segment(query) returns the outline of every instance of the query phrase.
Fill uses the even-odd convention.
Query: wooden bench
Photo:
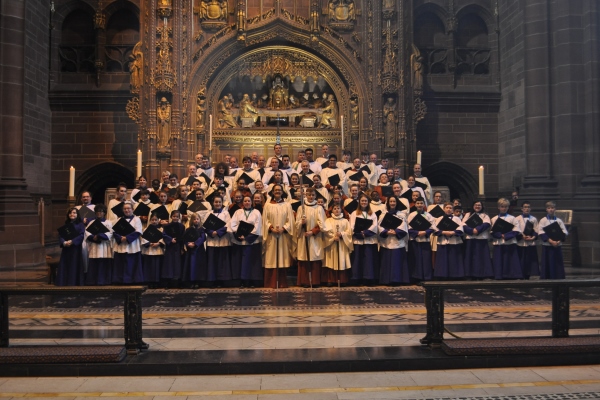
[[[144,286],[73,286],[65,287],[47,286],[43,287],[25,286],[0,286],[0,347],[9,347],[9,296],[20,295],[53,295],[82,294],[99,296],[114,295],[121,295],[124,301],[124,330],[125,346],[128,354],[136,355],[142,350],[148,349],[149,345],[142,340],[142,314],[141,295],[147,288]]]

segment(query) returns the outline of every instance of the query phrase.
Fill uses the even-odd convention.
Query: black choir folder
[[[124,218],[120,218],[113,227],[113,231],[117,234],[121,236],[126,236],[134,232],[135,232],[135,228]]]
[[[358,207],[359,205],[357,200],[353,200],[347,204],[344,208],[349,214],[353,213]]]
[[[96,218],[95,212],[91,210],[91,209],[84,205],[78,210],[78,214],[82,221],[86,219],[89,221]]]
[[[483,224],[483,220],[481,218],[477,213],[473,213],[470,217],[466,222],[465,224],[469,227],[473,229],[474,229],[478,226],[482,225]]]
[[[156,243],[160,241],[163,237],[163,235],[161,231],[154,225],[148,225],[142,236],[142,237],[150,243]]]
[[[162,205],[152,210],[152,213],[157,215],[155,216],[157,216],[159,220],[164,220],[168,221],[169,219],[169,213],[167,209],[164,205]]]
[[[393,229],[397,229],[402,223],[402,219],[396,217],[389,213],[386,213],[382,220],[380,224],[381,226],[382,227],[388,230]]]
[[[526,236],[533,236],[535,233],[533,227],[534,229],[533,223],[530,221],[526,221],[526,223],[523,231],[523,235]]]
[[[434,208],[433,206],[429,212],[434,218],[438,218],[446,214],[440,205],[436,205]]]
[[[214,231],[218,230],[224,227],[227,224],[222,220],[217,217],[213,213],[209,214],[206,220],[203,225],[205,229],[211,230]]]
[[[149,198],[151,203],[154,204],[158,204],[160,203],[159,196],[154,192],[150,192],[150,196]]]
[[[188,207],[189,211],[196,212],[208,209],[198,200],[197,200]],[[217,196],[220,196],[218,189],[214,189],[206,198],[205,196],[205,201],[209,203],[211,206],[214,202],[214,198]],[[192,209],[192,206],[197,207],[193,205],[195,204],[198,203],[202,204],[202,208]]]
[[[567,238],[563,231],[559,223],[555,221],[551,224],[543,228],[544,231],[549,238],[555,241],[563,241]]]
[[[328,181],[330,185],[335,186],[339,185],[340,181],[340,176],[337,174],[336,174],[328,177]]]
[[[427,188],[427,185],[417,180],[415,180],[414,188],[415,187],[421,188],[424,192]]]
[[[456,231],[459,226],[451,217],[443,216],[437,224],[437,226],[438,230],[443,231]]]
[[[79,235],[79,233],[75,227],[75,225],[71,223],[68,223],[58,228],[58,232],[60,236],[63,240],[67,241],[71,240],[75,238]]]
[[[112,212],[118,217],[120,218],[124,216],[123,210],[124,202],[119,202],[119,203],[111,208]]]
[[[150,212],[150,207],[144,203],[138,203],[138,204],[134,211],[134,215],[139,216],[148,216]]]
[[[191,227],[186,229],[183,235],[182,239],[182,243],[186,243],[195,242],[200,236],[199,230],[193,227]]]
[[[251,177],[244,172],[243,172],[238,179],[238,182],[241,179],[243,179],[247,186],[248,185],[254,181]]]
[[[244,221],[240,221],[239,224],[236,234],[239,237],[243,236],[244,238],[254,230],[254,225],[246,222]]]
[[[93,236],[95,236],[102,233],[106,233],[110,231],[109,230],[99,219],[95,219],[91,224],[90,223],[86,229],[87,233],[88,232]]]
[[[394,195],[393,190],[391,186],[387,185],[388,186],[380,186],[381,188],[382,196],[387,197],[385,198],[390,197]]]
[[[361,178],[366,177],[360,170],[358,172],[354,173],[355,174],[349,176],[348,179],[355,182],[359,182]]]
[[[424,231],[430,228],[431,227],[431,223],[421,214],[417,213],[410,222],[409,224],[412,229],[418,231]]]
[[[492,227],[491,232],[494,233],[498,233],[505,234],[513,230],[514,226],[512,223],[508,222],[503,219],[499,217],[498,217]]]
[[[179,223],[173,223],[173,222],[164,226],[163,230],[165,234],[166,235],[179,241],[184,233],[182,229],[183,225]]]
[[[409,188],[404,192],[402,193],[400,197],[403,198],[407,199],[410,202],[412,202],[412,196],[413,190]]]
[[[312,187],[314,184],[313,180],[309,177],[306,175],[302,175],[302,183],[303,185],[307,185],[308,187]]]
[[[357,218],[355,219],[355,223],[354,230],[353,228],[354,233],[360,233],[364,231],[369,229],[373,223],[374,222],[370,219],[361,218]]]

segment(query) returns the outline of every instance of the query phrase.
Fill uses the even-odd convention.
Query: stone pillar
[[[549,0],[532,0],[523,3],[525,19],[524,29],[525,33],[524,37],[525,71],[524,77],[525,91],[525,100],[526,162],[526,175],[523,181],[523,191],[527,193],[531,191],[534,195],[544,197],[548,194],[556,193],[557,182],[552,174],[553,137],[551,115],[550,64],[550,51],[552,46],[548,23],[549,13]]]
[[[597,108],[600,103],[600,27],[600,8],[595,0],[585,0],[583,9],[584,11],[583,17],[584,23],[584,70],[586,86],[585,93],[585,111],[586,115],[585,126],[585,176],[581,184],[596,195],[600,189],[600,140],[598,136],[598,131],[600,128],[600,110]]]
[[[45,263],[45,255],[39,239],[40,235],[39,221],[34,203],[27,189],[27,185],[24,178],[23,157],[24,75],[24,45],[25,39],[24,24],[25,2],[21,0],[1,0],[0,5],[0,57],[2,61],[0,68],[0,182],[0,271],[5,280],[7,271],[14,273],[14,280],[18,280],[18,267],[40,265]]]

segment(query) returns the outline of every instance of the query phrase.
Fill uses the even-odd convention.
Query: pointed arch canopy
[[[343,46],[325,31],[319,37],[318,42],[312,42],[308,26],[279,17],[274,17],[255,26],[249,24],[245,44],[240,46],[236,38],[236,31],[230,27],[225,28],[207,42],[202,44],[191,70],[188,96],[193,97],[201,90],[207,98],[207,110],[214,111],[218,97],[230,78],[239,73],[240,65],[253,58],[260,58],[269,54],[290,54],[298,61],[316,65],[335,96],[340,108],[340,113],[348,113],[350,97],[358,97],[361,101],[361,119],[364,130],[367,110],[372,110],[372,103],[367,86],[368,80],[360,69],[359,61],[353,53]],[[189,101],[190,115],[194,115],[192,108],[194,101]]]

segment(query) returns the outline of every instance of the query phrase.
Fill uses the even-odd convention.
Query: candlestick
[[[142,151],[140,150],[138,150],[137,155],[137,169],[136,171],[137,177],[139,180],[139,178],[142,174]]]
[[[481,166],[479,168],[479,195],[484,195],[484,168],[485,167]]]
[[[419,151],[417,151],[417,159],[416,163],[418,164],[421,164],[422,158],[422,153],[419,149]]]
[[[69,197],[74,197],[75,177],[75,169],[72,165],[70,168],[69,191]]]
[[[341,148],[343,151],[344,147],[344,116],[342,115],[340,116],[341,122]]]
[[[212,151],[212,143],[213,125],[213,117],[211,113],[209,116],[209,151]]]

